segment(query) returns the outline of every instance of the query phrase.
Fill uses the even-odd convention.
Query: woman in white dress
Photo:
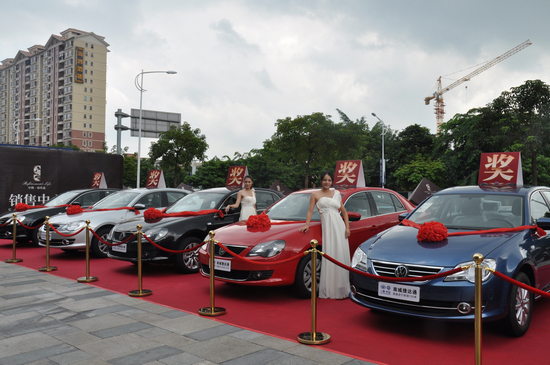
[[[253,181],[251,177],[247,175],[244,179],[244,184],[245,188],[239,191],[235,204],[229,205],[225,208],[225,213],[228,213],[230,208],[238,208],[240,204],[241,206],[240,216],[239,220],[247,220],[250,215],[257,215],[255,191],[252,187]]]
[[[321,176],[321,183],[322,189],[311,194],[309,210],[307,214],[306,223],[299,231],[304,232],[308,231],[314,207],[315,206],[320,213],[322,229],[322,251],[338,261],[348,266],[350,265],[350,256],[348,240],[350,234],[349,221],[347,213],[342,203],[339,190],[330,189],[332,185],[332,175],[327,172],[323,172]],[[319,298],[342,299],[349,297],[349,272],[327,260],[323,260],[321,269],[319,289]],[[337,211],[340,210],[344,219],[344,221]]]

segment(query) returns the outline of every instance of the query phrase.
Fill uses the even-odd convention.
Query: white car
[[[50,227],[49,247],[58,248],[64,251],[82,250],[86,249],[86,234],[85,230],[75,235],[73,234],[86,226],[86,220],[90,220],[90,227],[97,235],[103,239],[107,236],[113,226],[119,223],[137,216],[136,212],[142,215],[145,210],[151,207],[161,209],[170,205],[191,192],[186,190],[170,188],[152,189],[141,188],[125,190],[112,194],[98,202],[89,210],[85,210],[80,213],[70,215],[62,213],[49,218],[50,225],[62,234],[71,236],[66,237],[57,233]],[[107,257],[107,246],[101,242],[90,232],[90,252],[97,257]],[[44,224],[39,230],[38,237],[40,246],[46,246],[46,228]]]

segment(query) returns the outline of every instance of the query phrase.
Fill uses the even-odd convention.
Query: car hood
[[[119,223],[115,226],[115,230],[121,232],[131,231],[135,231],[139,223],[142,227],[142,232],[146,231],[153,228],[158,228],[167,227],[173,224],[182,224],[188,221],[200,219],[201,216],[179,217],[166,217],[159,221],[155,223],[147,223],[144,219],[143,214],[129,220]]]
[[[316,221],[311,222],[309,231],[305,234],[299,232],[298,230],[306,224],[302,221],[298,222],[292,221],[275,221],[275,219],[269,227],[259,228],[253,228],[247,227],[246,222],[242,221],[220,228],[215,231],[214,239],[224,244],[232,244],[245,245],[251,247],[255,246],[259,243],[280,239],[287,241],[287,244],[294,244],[301,247],[309,244],[311,238],[315,238],[320,241],[321,223]]]
[[[481,253],[484,257],[489,258],[494,250],[513,238],[517,239],[526,234],[526,231],[494,234],[476,234],[456,236],[451,236],[440,242],[421,242],[417,240],[418,229],[408,226],[398,225],[388,230],[384,233],[362,244],[361,249],[367,253],[368,259],[404,263],[412,263],[420,265],[454,267],[460,263],[472,261],[474,254]],[[450,229],[449,233],[463,231]]]
[[[76,221],[89,220],[92,224],[96,221],[103,217],[110,217],[112,216],[117,217],[122,214],[122,210],[111,210],[95,211],[91,210],[83,212],[69,215],[65,213],[61,213],[57,215],[50,217],[50,223],[63,224],[72,222]],[[141,212],[138,216],[143,215]]]

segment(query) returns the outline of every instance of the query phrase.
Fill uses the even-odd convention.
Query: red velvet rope
[[[449,276],[459,272],[465,270],[465,267],[461,267],[448,271],[442,272],[437,274],[420,277],[396,278],[380,276],[375,275],[364,272],[350,267],[339,262],[326,254],[322,253],[328,260],[337,265],[347,270],[363,276],[382,281],[393,282],[411,282],[432,280],[443,277]]]
[[[90,228],[90,232],[101,242],[109,246],[117,246],[128,242],[137,234],[133,234],[133,235],[128,237],[126,240],[116,243],[110,243],[105,241],[99,236],[97,234],[94,230]]]
[[[2,227],[6,226],[10,224],[12,224],[13,220],[13,218],[9,218],[11,219],[4,224],[0,224],[0,227]]]
[[[199,245],[192,247],[188,249],[182,250],[173,250],[165,248],[162,247],[157,244],[151,240],[144,234],[143,233],[143,237],[150,243],[154,246],[164,251],[170,252],[173,253],[184,253],[192,251],[199,249],[201,245]]]
[[[304,256],[305,250],[304,253],[298,254],[295,256],[281,261],[265,263],[247,259],[242,257],[235,253],[230,250],[222,244],[218,242],[217,241],[218,246],[223,249],[227,252],[232,256],[240,260],[250,263],[260,265],[278,265],[293,261],[299,259]]]
[[[40,227],[46,223],[44,222],[43,221],[40,225],[32,227],[24,225],[21,221],[17,220],[17,224],[18,223],[23,227],[27,229],[32,229],[30,230],[36,229]]]
[[[446,234],[449,236],[473,235],[480,234],[488,234],[501,233],[518,232],[524,230],[531,229],[535,229],[538,236],[542,237],[546,235],[546,232],[538,226],[524,225],[524,226],[489,229],[489,230],[464,231],[458,232],[453,232]],[[406,219],[404,219],[401,223],[406,226],[414,227],[415,228],[420,229],[422,225]]]
[[[546,298],[550,298],[550,293],[545,292],[515,280],[499,272],[495,271],[493,273],[498,277],[512,284],[539,295],[543,296]]]
[[[217,209],[213,209],[196,211],[188,211],[173,213],[164,213],[164,212],[150,206],[144,213],[144,218],[147,223],[154,223],[158,222],[164,218],[175,217],[186,217],[203,215],[212,214],[219,214],[221,218],[225,217],[223,211]]]
[[[69,237],[74,236],[78,234],[83,231],[86,227],[81,228],[80,230],[72,234],[64,234],[60,232],[54,227],[50,224],[49,227],[58,234],[64,237]]]

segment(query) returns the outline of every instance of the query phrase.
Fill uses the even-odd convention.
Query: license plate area
[[[380,297],[384,297],[414,302],[420,302],[420,287],[408,285],[397,284],[388,282],[384,282],[380,281],[378,284],[378,294]]]

